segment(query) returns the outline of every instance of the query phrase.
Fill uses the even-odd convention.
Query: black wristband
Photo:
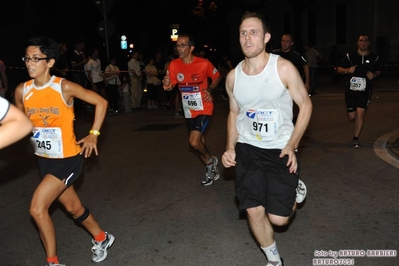
[[[207,90],[210,91],[208,92],[212,94],[214,90],[211,88],[209,86]]]

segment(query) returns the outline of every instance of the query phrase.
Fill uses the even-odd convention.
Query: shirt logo
[[[249,118],[254,119],[256,114],[256,111],[254,109],[250,109],[246,112],[246,116]]]
[[[177,76],[178,81],[181,82],[184,80],[184,74],[182,73],[178,73]]]
[[[49,124],[47,121],[47,119],[51,116],[45,116],[39,115],[41,118],[44,125],[44,126],[48,126]]]
[[[33,138],[39,138],[40,134],[40,131],[36,129],[35,129],[33,133],[32,139]]]

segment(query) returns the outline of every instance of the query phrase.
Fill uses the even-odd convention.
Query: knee
[[[43,208],[37,205],[35,205],[31,204],[29,211],[30,215],[35,219],[33,220],[40,220],[42,216],[43,217],[46,212],[48,212],[48,209]]]
[[[288,224],[290,220],[290,217],[286,217],[274,215],[270,215],[269,213],[268,217],[271,224],[278,226],[283,226]]]
[[[199,139],[191,137],[190,136],[189,143],[192,148],[193,148],[197,150],[199,149]]]
[[[90,215],[90,211],[87,207],[83,206],[82,205],[83,210],[78,211],[80,212],[74,213],[76,214],[70,213],[72,214],[74,219],[77,223],[81,223],[86,220],[89,216]]]
[[[83,212],[84,214],[85,208],[83,205],[70,205],[66,206],[64,205],[65,208],[67,212],[71,214],[73,217],[77,217],[82,215]]]
[[[354,119],[355,121],[356,116],[355,112],[350,112],[352,113],[348,113],[348,116],[349,120],[353,121]]]
[[[252,221],[256,221],[260,219],[264,218],[265,214],[264,208],[262,207],[256,207],[252,208],[248,208],[247,211],[247,215],[249,220]]]

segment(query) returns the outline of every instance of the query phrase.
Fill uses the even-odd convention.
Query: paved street
[[[78,193],[105,230],[117,237],[106,260],[97,265],[106,266],[126,265],[133,266],[264,266],[267,262],[250,234],[245,216],[239,214],[234,193],[235,178],[234,169],[225,169],[219,164],[222,177],[211,186],[203,188],[200,184],[206,169],[188,146],[185,120],[173,118],[173,112],[163,107],[156,110],[141,109],[131,114],[121,114],[107,117],[99,138],[99,155],[85,160],[84,173],[76,184]],[[395,78],[382,78],[377,81],[371,104],[366,116],[364,129],[360,138],[363,149],[352,149],[353,124],[347,118],[344,101],[343,84],[331,84],[328,77],[321,77],[318,94],[312,97],[314,108],[312,119],[299,148],[301,176],[308,188],[308,195],[289,226],[276,229],[275,239],[286,266],[302,266],[313,265],[313,259],[330,259],[333,251],[354,250],[360,252],[357,257],[348,252],[341,258],[347,258],[348,265],[399,266],[399,245],[398,167],[395,153],[385,148],[398,138],[399,121],[398,117],[399,87]],[[0,266],[45,266],[45,254],[36,229],[28,211],[31,197],[39,180],[38,169],[28,138],[0,151],[0,229],[2,233]],[[91,237],[79,226],[55,203],[52,213],[58,238],[58,253],[60,260],[68,266],[96,265],[91,262]],[[215,113],[206,136],[210,151],[219,157],[223,154],[226,138],[226,120],[229,104],[216,94]],[[90,130],[91,116],[77,118],[76,129],[79,139]],[[369,257],[373,250],[395,250],[396,257]]]

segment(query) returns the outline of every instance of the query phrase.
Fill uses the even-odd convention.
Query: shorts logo
[[[254,109],[250,109],[246,112],[246,116],[249,118],[254,119],[256,114],[256,111]]]

